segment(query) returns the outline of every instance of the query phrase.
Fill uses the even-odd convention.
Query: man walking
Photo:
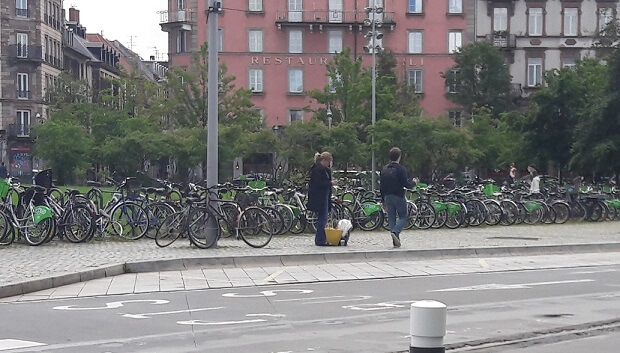
[[[401,150],[397,147],[393,147],[389,152],[389,156],[390,162],[382,170],[380,176],[380,187],[382,202],[387,211],[389,228],[390,229],[394,247],[401,247],[400,234],[406,222],[408,213],[407,204],[405,197],[405,188],[413,188],[412,184],[408,181],[407,170],[400,164],[401,156]],[[395,219],[398,214],[398,221]]]

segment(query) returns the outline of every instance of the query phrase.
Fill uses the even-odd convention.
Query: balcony
[[[28,9],[16,8],[16,16],[19,17],[23,17],[27,18],[28,16]]]
[[[43,60],[42,50],[42,46],[14,44],[9,46],[9,56],[13,62],[31,62],[36,64],[40,64]]]
[[[17,98],[22,100],[26,100],[30,99],[30,91],[24,90],[17,90],[16,92],[16,96]]]
[[[192,24],[196,22],[196,12],[189,10],[166,10],[164,11],[159,11],[160,17],[160,25],[163,31],[167,31],[173,28],[179,28],[182,30],[191,31],[192,27]]]
[[[7,131],[7,135],[8,137],[17,138],[33,138],[35,137],[33,133],[30,128],[32,127],[28,124],[9,124],[8,127]]]
[[[283,26],[313,25],[338,27],[341,26],[364,25],[364,20],[368,19],[369,15],[364,12],[348,11],[311,10],[305,11],[277,11],[276,23],[280,29]],[[378,20],[382,20],[383,24],[391,26],[395,26],[395,12],[384,12],[376,15]]]
[[[516,34],[490,34],[486,36],[486,40],[491,43],[494,47],[499,48],[504,48],[508,49],[516,47]]]

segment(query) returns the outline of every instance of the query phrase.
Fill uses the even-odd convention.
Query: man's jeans
[[[327,241],[324,227],[325,228],[327,224],[328,214],[328,209],[330,200],[326,199],[325,202],[325,206],[322,211],[317,214],[317,219],[315,239],[315,245],[324,245]]]
[[[386,195],[384,198],[384,203],[387,210],[389,228],[391,232],[398,234],[402,231],[405,224],[407,220],[407,203],[405,197],[398,196],[394,195]],[[398,213],[398,221],[396,221],[396,216]]]

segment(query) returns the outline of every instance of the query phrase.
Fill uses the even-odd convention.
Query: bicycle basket
[[[257,195],[253,193],[237,193],[235,196],[235,200],[240,206],[244,207],[259,203],[258,202],[258,195]]]
[[[499,192],[501,191],[500,187],[497,186],[493,184],[488,184],[484,186],[483,189],[484,194],[488,197],[490,197],[494,196],[494,194]]]
[[[142,181],[138,179],[134,178],[127,178],[124,184],[123,188],[129,197],[130,196],[138,196],[140,193],[142,186]]]
[[[4,179],[0,179],[0,198],[5,199],[8,194],[10,188],[10,184]]]

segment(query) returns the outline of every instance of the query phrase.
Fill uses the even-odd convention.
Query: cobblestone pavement
[[[38,247],[16,244],[0,248],[0,255],[3,265],[0,269],[0,286],[26,281],[30,279],[83,271],[102,266],[141,261],[199,257],[228,257],[250,255],[317,254],[326,253],[368,252],[391,249],[391,239],[387,232],[370,232],[354,231],[348,247],[315,247],[312,235],[284,236],[276,236],[266,248],[260,249],[251,248],[241,241],[224,239],[219,242],[219,248],[203,250],[190,247],[187,241],[181,239],[167,248],[158,248],[153,241],[146,239],[134,242],[100,241],[82,244],[74,244],[56,241]],[[533,246],[571,244],[590,244],[620,242],[620,223],[612,222],[580,223],[558,225],[549,225],[465,228],[454,230],[416,230],[404,232],[401,236],[403,240],[402,250],[471,248],[490,247]]]
[[[369,279],[381,279],[403,277],[422,277],[438,275],[446,275],[568,268],[574,268],[579,272],[588,272],[586,266],[608,266],[620,264],[620,253],[610,253],[594,254],[569,254],[481,258],[470,258],[415,261],[383,261],[363,262],[271,267],[226,268],[220,269],[213,268],[143,273],[133,273],[87,281],[17,296],[0,299],[0,303],[4,303],[114,295],[209,289],[214,288],[228,288],[286,284],[327,282]],[[613,268],[605,271],[615,271]]]

